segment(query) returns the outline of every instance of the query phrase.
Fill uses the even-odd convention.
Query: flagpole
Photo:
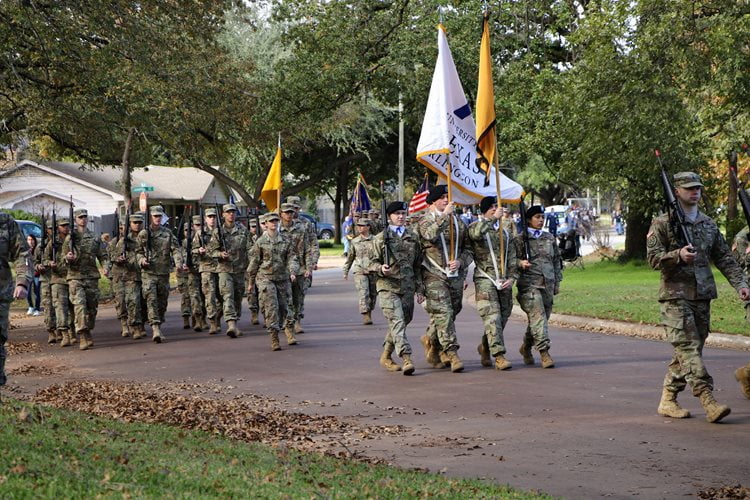
[[[277,212],[280,212],[281,208],[281,194],[283,186],[283,182],[280,182],[279,187],[279,189],[277,193]],[[280,152],[281,146],[281,134],[279,130],[278,135],[278,142],[277,147]]]
[[[449,261],[455,260],[454,249],[454,237],[455,239],[454,230],[453,217],[452,214],[449,218]],[[452,201],[452,166],[449,160],[447,164],[448,168],[447,189],[448,201],[449,205]]]
[[[505,277],[505,245],[503,229],[504,217],[504,212],[501,216],[499,226],[499,233],[500,247],[499,245],[501,275]],[[494,161],[497,198],[497,204],[499,208],[502,208],[501,199],[501,193],[500,178],[498,164],[498,151],[496,147]]]

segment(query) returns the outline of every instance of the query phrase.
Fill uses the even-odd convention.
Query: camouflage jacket
[[[39,243],[33,250],[33,270],[39,272],[39,278],[42,283],[46,282],[50,282],[52,275],[51,268],[44,265],[44,250]],[[49,246],[49,243],[45,241],[45,246]]]
[[[538,239],[529,236],[530,257],[531,268],[523,270],[517,265],[517,287],[520,293],[530,288],[544,289],[552,295],[563,279],[562,272],[562,263],[556,238],[548,232],[542,232]],[[525,257],[523,234],[519,234],[511,241],[514,246],[518,265]]]
[[[741,268],[733,256],[724,238],[715,222],[700,211],[693,222],[687,222],[686,226],[697,254],[692,265],[682,262],[678,252],[682,246],[672,232],[668,215],[659,216],[653,220],[647,238],[647,258],[651,267],[661,272],[661,284],[659,294],[659,301],[678,299],[697,300],[709,300],[717,298],[717,290],[710,265],[711,261],[717,267],[736,290],[748,286]]]
[[[426,273],[443,279],[447,278],[443,271],[448,265],[446,257],[446,251],[450,253],[449,221],[453,221],[454,231],[454,258],[461,261],[461,267],[460,274],[466,275],[468,267],[472,260],[471,252],[467,243],[467,228],[453,213],[450,217],[430,210],[419,221],[417,228],[423,253],[423,259],[422,263]]]
[[[203,255],[200,254],[199,250],[202,246],[207,249],[209,242],[214,238],[215,228],[211,229],[206,226],[206,231],[205,238],[201,237],[203,236],[200,232],[196,232],[193,238],[193,248],[192,253],[193,257],[193,261],[198,267],[200,273],[213,273],[217,272],[217,259],[211,256],[208,251]]]
[[[304,258],[300,259],[300,263],[301,267],[305,262],[306,267],[300,271],[303,272],[308,270],[312,271],[317,264],[320,256],[320,250],[315,225],[310,221],[304,218],[300,217],[294,220],[300,223],[304,226],[306,231],[305,246],[305,253]]]
[[[235,223],[231,228],[224,224],[221,228],[225,249],[224,249],[230,256],[225,260],[221,258],[222,248],[222,244],[218,229],[214,230],[207,246],[208,252],[216,262],[216,272],[231,273],[244,273],[248,265],[247,255],[248,237],[248,231],[242,226]]]
[[[187,257],[190,252],[190,267],[189,272],[195,274],[199,274],[199,260],[195,258],[194,252],[192,250],[192,243],[196,242],[194,236],[190,242],[186,237],[182,239],[181,247],[183,255],[183,263],[188,266],[188,261]],[[189,242],[191,244],[189,247]]]
[[[369,274],[372,259],[374,255],[373,244],[373,237],[371,234],[364,238],[361,234],[352,240],[346,261],[343,267],[343,272],[346,277],[351,269],[354,274]]]
[[[307,231],[305,226],[301,223],[294,221],[287,228],[281,220],[278,227],[278,231],[281,235],[289,240],[298,262],[297,274],[300,275],[309,269],[311,270],[313,266],[311,253],[305,251],[307,243]]]
[[[62,253],[66,254],[74,248],[75,259],[67,265],[68,270],[67,275],[67,280],[98,279],[100,275],[97,265],[97,260],[103,269],[107,269],[109,264],[107,254],[103,249],[99,238],[92,232],[87,229],[82,233],[78,231],[76,227],[71,227],[71,233],[67,235],[63,243],[62,249]]]
[[[29,249],[26,240],[15,221],[10,215],[0,212],[0,300],[9,300],[12,296],[14,285],[9,262],[13,262],[16,275],[15,284],[29,287],[29,283],[33,277],[32,270],[28,268],[26,261]]]
[[[127,239],[118,237],[112,239],[107,247],[110,264],[111,266],[110,277],[124,281],[137,282],[141,282],[141,272],[136,252],[138,243],[137,240],[138,235],[131,231]],[[125,244],[126,249],[124,262],[117,262],[123,256],[123,247]]]
[[[732,252],[735,258],[747,275],[748,271],[750,271],[750,243],[749,239],[750,235],[750,230],[746,226],[735,236],[732,248]]]
[[[151,275],[169,275],[173,268],[173,264],[179,267],[182,265],[182,256],[179,245],[175,236],[170,230],[164,227],[151,230],[151,240],[149,245],[147,230],[141,230],[137,237],[137,245],[136,249],[137,261],[140,267],[147,259],[147,253],[149,263],[148,267],[142,268],[142,272]]]
[[[43,251],[42,264],[46,268],[50,270],[50,283],[55,284],[67,284],[68,263],[62,250],[64,239],[59,237],[56,238],[55,253],[55,268],[51,266],[53,259],[53,243],[51,237],[47,242]]]
[[[474,280],[485,279],[496,280],[496,275],[501,279],[518,279],[516,252],[515,248],[507,231],[504,228],[502,234],[503,252],[500,248],[501,234],[495,227],[497,219],[492,217],[471,224],[468,229],[469,242],[475,263]],[[501,254],[505,265],[505,275],[500,264]]]
[[[372,259],[369,269],[371,273],[377,276],[376,288],[378,292],[383,291],[388,291],[400,294],[415,293],[425,294],[422,279],[422,252],[419,239],[414,232],[406,228],[404,234],[400,237],[388,228],[372,238]],[[388,276],[382,274],[381,266],[386,264],[384,256],[384,247],[385,231],[389,231],[389,245],[390,261],[388,262],[391,272]]]
[[[247,271],[248,280],[250,285],[258,281],[288,281],[291,274],[297,275],[299,271],[297,256],[292,246],[292,242],[279,232],[273,236],[267,231],[257,239],[253,246]]]

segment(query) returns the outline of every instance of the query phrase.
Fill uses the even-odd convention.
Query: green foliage
[[[6,213],[10,215],[17,220],[27,220],[36,222],[40,224],[42,223],[41,216],[29,213],[25,211],[16,209],[2,209],[2,212]]]

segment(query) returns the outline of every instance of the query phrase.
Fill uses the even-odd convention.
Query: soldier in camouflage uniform
[[[162,226],[161,221],[165,211],[160,205],[150,207],[150,238],[148,230],[144,229],[138,234],[136,250],[138,263],[141,268],[141,280],[148,313],[148,322],[152,328],[152,340],[156,343],[161,343],[165,338],[161,330],[161,325],[164,321],[167,307],[170,288],[169,280],[173,262],[178,267],[182,267],[182,257],[179,245],[175,237],[170,230]]]
[[[746,279],[750,271],[750,230],[746,225],[735,237],[732,248],[732,252],[735,258],[743,269]],[[734,374],[736,379],[740,384],[744,396],[750,399],[750,363],[745,366],[737,369]],[[750,302],[745,302],[746,320],[750,323]],[[747,191],[750,195],[750,190]]]
[[[180,304],[180,310],[183,321],[183,329],[191,329],[191,319],[195,320],[192,308],[192,299],[190,287],[191,272],[186,263],[187,249],[187,239],[188,225],[192,223],[189,221],[184,223],[178,230],[182,231],[181,241],[179,241],[180,249],[182,256],[183,265],[175,269],[175,273],[177,284],[177,289],[180,294],[181,299]]]
[[[674,175],[675,195],[685,214],[686,229],[692,241],[692,246],[680,241],[681,237],[674,233],[669,215],[663,215],[654,219],[647,237],[647,257],[652,268],[661,272],[661,284],[659,294],[662,322],[666,329],[667,337],[674,348],[674,354],[663,383],[663,391],[658,410],[659,415],[675,418],[685,418],[691,415],[677,403],[677,394],[690,384],[694,396],[699,397],[709,422],[717,422],[729,414],[731,408],[717,403],[713,396],[713,380],[707,371],[702,358],[703,347],[709,332],[710,314],[710,301],[718,296],[710,264],[714,264],[738,292],[741,300],[750,300],[750,289],[740,266],[734,258],[715,222],[698,210],[703,187],[700,177],[692,172],[681,172]]]
[[[293,205],[295,210],[294,215],[295,222],[302,224],[306,231],[303,257],[299,259],[299,263],[301,270],[305,278],[300,288],[301,292],[298,310],[296,310],[295,333],[305,333],[300,321],[304,318],[304,307],[306,292],[312,285],[313,270],[317,270],[317,266],[320,255],[320,251],[315,224],[304,218],[299,216],[299,212],[301,207],[300,198],[296,196],[288,196],[286,202]]]
[[[417,227],[421,246],[423,250],[422,270],[426,299],[426,310],[430,316],[427,338],[422,339],[428,361],[435,366],[434,351],[438,348],[441,362],[450,364],[453,373],[463,371],[463,364],[457,353],[459,348],[455,328],[455,319],[462,307],[464,280],[471,258],[467,243],[467,227],[453,214],[453,203],[448,201],[447,189],[445,185],[438,185],[431,189],[426,201],[430,208],[429,212],[421,219]],[[451,224],[453,228],[453,247],[451,250],[449,233]]]
[[[544,222],[544,212],[541,206],[537,205],[528,208],[524,216],[527,222],[527,235],[519,234],[512,241],[518,261],[517,296],[519,304],[528,317],[528,324],[520,350],[525,364],[530,365],[534,364],[532,346],[539,351],[543,368],[550,369],[554,367],[555,363],[549,352],[550,342],[548,331],[548,321],[551,314],[555,295],[559,294],[559,287],[562,280],[562,263],[556,239],[549,233],[542,230]],[[530,255],[526,255],[525,241],[528,241]]]
[[[53,306],[55,310],[55,319],[56,337],[60,339],[61,348],[69,346],[76,340],[73,336],[75,329],[72,304],[70,300],[69,287],[67,279],[68,265],[62,250],[64,241],[69,234],[70,226],[67,218],[61,218],[56,221],[57,225],[55,229],[57,233],[54,242],[51,236],[44,250],[42,265],[50,270],[50,282]]]
[[[388,322],[388,330],[383,344],[384,348],[379,364],[389,371],[403,370],[404,375],[411,375],[415,369],[411,358],[412,350],[406,335],[406,328],[413,318],[415,292],[420,305],[424,300],[422,277],[422,254],[418,236],[410,229],[405,227],[407,203],[395,200],[386,207],[388,225],[384,230],[373,238],[371,247],[372,257],[369,271],[377,276],[376,285],[381,309]],[[402,367],[395,363],[391,357],[394,351],[403,361]],[[388,260],[385,255],[386,235],[388,239]]]
[[[298,321],[304,294],[305,278],[306,271],[312,267],[311,254],[305,251],[307,233],[304,225],[294,220],[295,209],[293,205],[288,203],[281,204],[281,222],[279,226],[279,231],[282,236],[289,239],[298,262],[297,271],[297,275],[294,281],[291,285],[291,294],[288,304],[288,314],[286,315],[285,334],[294,336],[295,333],[302,333],[300,328],[295,330],[295,326]]]
[[[281,350],[279,343],[279,331],[284,323],[287,312],[287,301],[291,293],[291,286],[299,276],[298,270],[297,255],[292,246],[292,241],[284,236],[278,231],[279,221],[279,215],[273,211],[262,216],[266,226],[264,233],[257,239],[249,253],[248,276],[248,293],[253,286],[257,286],[260,296],[260,305],[263,311],[266,326],[271,338],[271,347],[273,351]],[[292,330],[286,328],[287,345],[296,345],[297,341]]]
[[[30,281],[33,277],[32,270],[28,268],[26,263],[29,249],[26,240],[14,219],[10,215],[0,212],[0,387],[6,384],[7,380],[4,369],[7,356],[5,345],[8,339],[9,327],[9,311],[11,302],[15,299],[22,299],[26,298]],[[16,277],[14,282],[10,266],[12,261],[14,264]]]
[[[512,288],[517,276],[517,267],[515,247],[511,244],[509,232],[502,228],[503,210],[496,202],[496,197],[489,196],[481,200],[480,209],[484,217],[470,225],[468,231],[471,248],[475,263],[474,280],[477,310],[484,323],[484,332],[478,350],[483,366],[493,366],[489,356],[495,357],[494,367],[499,370],[511,369],[511,364],[505,357],[506,349],[504,341],[503,331],[511,313],[513,304]]]
[[[371,235],[376,235],[381,232],[384,228],[384,224],[380,217],[380,212],[374,208],[369,211],[370,229]]]
[[[255,325],[259,324],[258,314],[259,310],[259,296],[257,286],[248,287],[247,296],[248,305],[251,313],[251,323]],[[258,240],[259,234],[258,221],[254,218],[249,221],[248,228],[249,226],[248,237],[248,263],[251,256],[251,251],[254,244]],[[247,280],[247,272],[246,274],[246,282]]]
[[[118,276],[117,281],[113,280],[113,287],[117,287],[115,294],[120,295],[122,302],[118,307],[118,316],[121,320],[122,336],[125,337],[132,333],[132,339],[139,339],[145,336],[145,330],[143,324],[142,301],[142,285],[141,270],[138,259],[137,251],[139,242],[138,237],[143,228],[144,217],[140,214],[130,214],[125,235],[111,241],[109,257],[112,264],[113,273]]]
[[[245,272],[247,268],[247,230],[242,226],[234,222],[238,211],[234,204],[225,204],[222,209],[223,220],[220,231],[215,231],[207,247],[209,255],[217,261],[216,269],[218,273],[219,292],[223,303],[223,315],[227,323],[226,335],[232,338],[243,335],[236,326],[241,314],[242,295],[245,287]]]
[[[67,277],[70,297],[74,310],[75,332],[79,339],[79,350],[86,350],[93,347],[92,332],[94,328],[98,309],[100,272],[97,267],[97,260],[107,276],[108,258],[97,237],[87,229],[88,218],[87,209],[78,209],[74,211],[75,224],[63,243],[62,252],[65,256],[68,268]]]
[[[199,233],[201,228],[201,215],[192,215],[192,233],[191,240],[183,239],[183,250],[185,257],[184,263],[188,270],[187,277],[188,291],[190,299],[190,307],[192,319],[193,331],[200,332],[207,328],[205,302],[202,289],[201,281],[200,264],[199,259],[195,258],[193,253],[194,247],[195,235]]]
[[[128,224],[123,217],[119,222],[118,235],[113,235],[106,248],[109,262],[108,276],[111,281],[111,285],[114,297],[116,314],[121,326],[121,333],[122,337],[128,337],[130,333],[128,322],[128,315],[125,296],[127,291],[123,278],[123,276],[126,271],[125,267],[122,263],[122,245],[120,245],[120,253],[117,252],[117,245],[123,238]],[[116,265],[116,259],[120,265]]]
[[[35,270],[39,272],[40,282],[41,301],[44,314],[44,323],[48,333],[48,343],[51,344],[62,340],[62,336],[58,336],[56,325],[55,311],[52,294],[51,277],[52,272],[50,268],[44,265],[44,258],[45,248],[51,244],[51,233],[57,229],[53,227],[53,223],[50,217],[45,223],[45,230],[48,232],[44,249],[40,244],[35,247],[33,257]]]
[[[370,272],[370,262],[373,256],[372,242],[373,238],[370,233],[370,221],[360,220],[357,224],[359,236],[352,241],[346,261],[343,267],[344,279],[348,279],[349,270],[354,266],[353,271],[355,279],[355,286],[357,290],[359,299],[359,310],[363,317],[363,325],[372,325],[371,312],[374,308],[377,296],[376,281],[376,275]]]
[[[216,231],[217,217],[216,209],[212,208],[207,208],[204,213],[205,234],[201,234],[200,230],[195,233],[193,244],[193,258],[198,263],[205,306],[206,313],[209,323],[209,334],[212,335],[219,333],[219,313],[217,260],[209,254],[207,247],[209,242],[213,237]]]

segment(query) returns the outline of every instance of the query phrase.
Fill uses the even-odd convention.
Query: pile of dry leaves
[[[744,487],[741,484],[736,486],[728,486],[717,488],[709,488],[698,492],[698,498],[705,499],[741,500],[750,498],[750,488]]]
[[[38,343],[30,341],[24,341],[14,342],[10,341],[6,346],[8,355],[15,355],[27,353],[41,352],[41,347]]]
[[[60,372],[60,368],[43,365],[25,364],[15,368],[9,370],[8,374],[18,375],[19,374],[38,376],[50,376],[55,375]]]
[[[375,439],[379,436],[401,434],[405,429],[401,426],[363,426],[331,416],[321,416],[290,412],[279,408],[277,403],[269,398],[250,395],[227,399],[217,399],[200,395],[209,392],[199,386],[152,384],[137,384],[105,381],[89,382],[74,381],[51,386],[38,392],[33,399],[39,403],[121,420],[166,424],[188,429],[197,429],[234,439],[250,442],[261,442],[274,445],[288,445],[299,449],[333,455],[360,458],[350,448],[365,439]]]

